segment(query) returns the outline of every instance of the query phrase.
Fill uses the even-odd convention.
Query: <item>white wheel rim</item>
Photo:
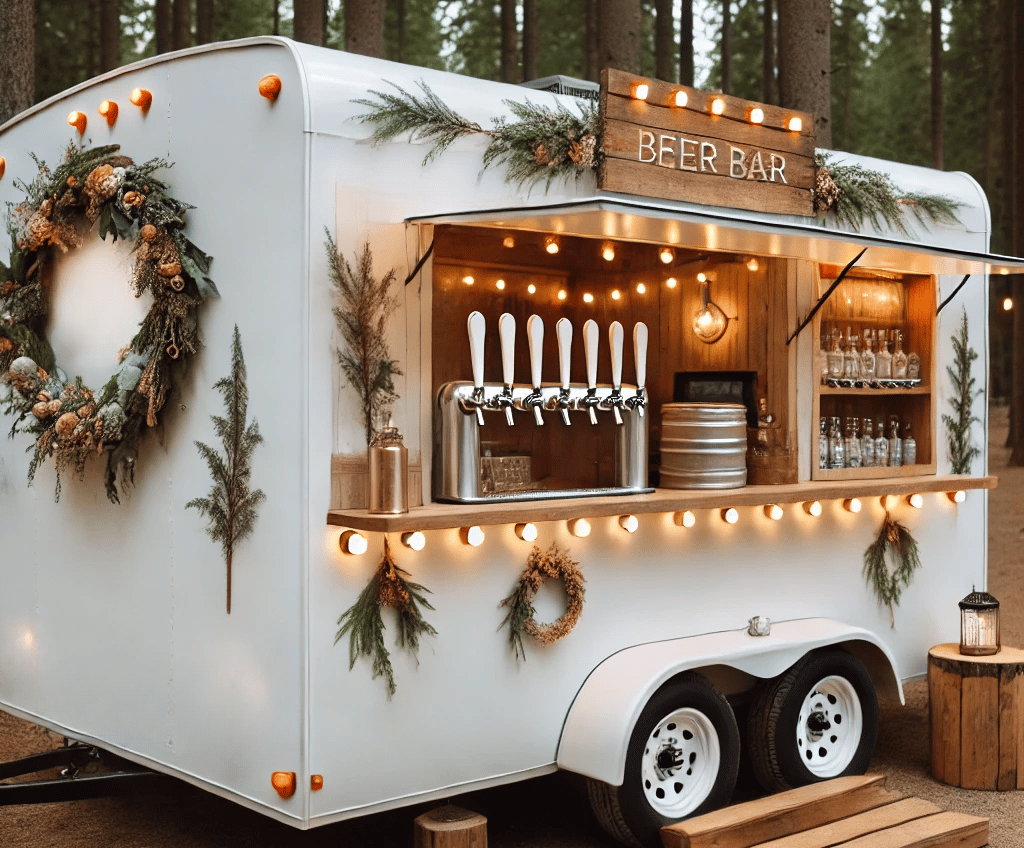
[[[712,791],[720,768],[721,750],[718,734],[710,719],[697,709],[685,708],[675,711],[664,717],[655,727],[646,741],[641,763],[641,779],[646,799],[654,811],[667,818],[681,818],[696,810]]]
[[[863,728],[863,718],[860,700],[855,688],[845,677],[828,675],[813,686],[801,704],[796,730],[796,742],[801,761],[816,778],[828,778],[840,775],[851,763],[860,744]]]

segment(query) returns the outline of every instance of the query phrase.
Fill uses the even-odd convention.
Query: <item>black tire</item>
[[[596,818],[612,837],[635,848],[661,848],[660,827],[724,806],[731,798],[737,779],[741,742],[736,720],[728,701],[703,676],[690,672],[673,679],[651,697],[633,728],[627,750],[623,786],[614,786],[592,779],[588,780],[588,795]]]
[[[874,685],[862,661],[840,649],[826,649],[809,653],[782,675],[760,686],[750,709],[747,744],[752,769],[759,783],[770,792],[779,791],[845,775],[863,774],[869,766],[877,742],[879,709]]]

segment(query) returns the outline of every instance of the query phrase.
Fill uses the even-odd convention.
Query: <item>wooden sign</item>
[[[598,189],[756,211],[813,216],[814,156],[814,124],[812,115],[633,75],[608,68],[602,72],[601,96],[603,160],[598,177]],[[638,98],[637,86],[647,85],[646,99]],[[721,114],[713,113],[715,100],[720,101]],[[799,129],[791,129],[793,118],[799,120]]]

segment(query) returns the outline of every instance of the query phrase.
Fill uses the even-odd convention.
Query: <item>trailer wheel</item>
[[[663,826],[722,806],[730,800],[737,779],[740,750],[740,735],[732,709],[724,697],[701,675],[688,672],[666,685],[652,696],[634,726],[627,749],[623,786],[614,786],[592,779],[588,781],[588,793],[592,809],[604,829],[624,844],[641,847],[661,845],[659,830]]]
[[[748,727],[748,749],[753,770],[760,784],[770,791],[780,791],[844,775],[863,774],[870,764],[878,734],[878,704],[873,682],[860,660],[840,649],[810,653],[781,675],[760,687],[751,706]]]

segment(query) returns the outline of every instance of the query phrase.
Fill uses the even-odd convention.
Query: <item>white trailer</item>
[[[214,258],[209,271],[221,294],[200,309],[203,347],[139,453],[132,491],[115,505],[104,496],[100,456],[55,499],[52,461],[25,483],[33,438],[21,433],[0,441],[0,707],[303,829],[563,769],[587,776],[598,817],[619,838],[653,842],[659,825],[729,802],[742,744],[775,788],[865,770],[878,729],[876,691],[901,696],[902,682],[923,674],[929,646],[958,639],[957,599],[986,581],[986,412],[979,401],[970,437],[980,452],[967,475],[952,475],[941,416],[953,394],[951,338],[967,315],[979,387],[987,368],[987,274],[1017,266],[987,254],[991,226],[986,198],[971,177],[838,154],[837,158],[883,172],[903,190],[945,195],[958,202],[958,224],[907,224],[911,237],[866,223],[855,232],[799,215],[738,208],[755,181],[722,179],[705,202],[651,198],[641,179],[632,193],[598,187],[594,172],[528,189],[506,182],[501,166],[481,170],[486,137],[470,134],[424,165],[427,146],[402,138],[375,146],[359,99],[424,83],[448,106],[483,127],[512,115],[505,100],[577,109],[574,98],[395,64],[266,37],[181,51],[109,72],[42,103],[0,127],[0,201],[18,204],[37,172],[32,154],[55,166],[68,143],[87,148],[113,143],[135,161],[166,158],[174,196],[196,206],[186,217],[188,237]],[[358,397],[339,370],[324,229],[349,259],[369,243],[377,275],[397,269],[399,302],[387,338],[401,371],[393,414],[409,452],[411,510],[401,515],[370,514],[365,505],[365,441]],[[675,374],[730,371],[726,387],[753,389],[773,418],[761,455],[752,450],[746,486],[720,489],[662,489],[646,465],[659,446],[661,405],[678,399]],[[93,236],[55,262],[48,336],[67,373],[100,385],[143,314],[129,288],[131,251]],[[922,377],[909,389],[820,384],[819,338],[849,318],[833,301],[787,344],[834,274],[866,246],[857,292],[896,291],[904,320]],[[248,372],[249,410],[264,438],[252,458],[252,485],[266,492],[253,533],[234,551],[232,611],[224,609],[224,560],[189,501],[207,494],[211,478],[194,442],[218,445],[210,416],[223,413],[215,382],[229,372],[232,327],[239,328]],[[347,640],[334,644],[339,620],[374,575],[387,536],[399,565],[430,590],[432,637],[423,637],[417,657],[395,647],[393,611],[383,619],[398,691],[390,698],[364,658],[349,669]],[[532,457],[533,490],[496,497],[448,489],[441,476],[440,394],[472,378],[465,324],[472,310],[486,317],[484,425],[465,401],[457,410],[484,448]],[[511,652],[499,603],[513,590],[533,546],[514,531],[534,523],[540,549],[556,544],[578,562],[587,584],[582,616],[572,632],[548,646],[527,638],[525,662]],[[910,468],[819,469],[818,420],[898,414],[914,424],[919,458]],[[645,417],[621,409],[641,434],[640,482],[617,474],[606,333],[611,320],[649,327]],[[918,541],[921,564],[891,617],[862,576],[864,554],[889,513]],[[559,415],[554,326],[561,316],[577,324],[568,364],[574,393],[587,394],[580,328],[591,317],[600,327],[598,426],[575,398],[569,428]],[[702,346],[689,330],[703,267],[729,320],[723,341]],[[528,408],[526,316],[546,320],[541,427]],[[520,317],[516,381],[501,373],[495,326],[504,311]],[[549,582],[537,597],[538,619],[557,619],[562,610]],[[353,531],[366,540],[366,554],[343,553],[338,541]],[[494,397],[514,381],[511,428]],[[256,90],[266,73],[282,81],[274,101]],[[747,633],[753,615],[772,620],[767,636]],[[152,94],[148,111],[128,102],[134,88]],[[110,125],[96,113],[103,100],[120,104]],[[738,726],[733,707],[752,703],[750,725]],[[411,531],[424,534],[421,551],[398,543]],[[83,134],[67,123],[70,110],[88,116]],[[973,276],[936,318],[935,311],[968,273]],[[640,259],[668,246],[672,264]],[[548,237],[561,239],[557,257],[540,250]],[[464,544],[469,526],[482,529],[480,545]],[[628,341],[624,377],[636,379]],[[596,257],[608,245],[620,264]]]

